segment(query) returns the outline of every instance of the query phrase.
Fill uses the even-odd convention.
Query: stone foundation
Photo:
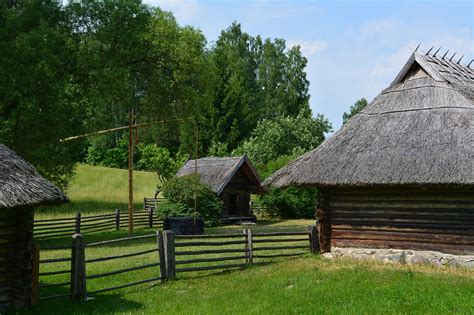
[[[392,249],[378,249],[356,248],[341,248],[333,247],[332,252],[322,254],[323,257],[330,258],[336,258],[345,257],[357,259],[372,259],[390,263],[399,263],[411,265],[418,264],[426,264],[438,266],[461,267],[474,268],[474,255],[454,255],[431,251],[421,251]]]

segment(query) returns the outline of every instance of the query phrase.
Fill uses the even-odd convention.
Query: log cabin
[[[32,290],[32,246],[33,224],[34,215],[33,210],[35,206],[56,204],[67,202],[67,198],[62,191],[41,176],[34,167],[4,145],[0,143],[0,312],[12,307],[30,307]]]
[[[255,221],[256,217],[252,213],[250,203],[251,194],[260,194],[266,192],[261,183],[261,178],[247,156],[245,155],[239,157],[208,157],[197,159],[197,174],[200,182],[210,187],[219,197],[223,202],[223,210],[221,216],[222,223],[230,223],[242,221]],[[176,177],[187,176],[192,176],[195,172],[196,160],[188,160],[182,168],[177,172]]]
[[[323,251],[331,251],[331,247],[389,248],[438,251],[455,254],[474,254],[474,71],[469,66],[434,55],[414,52],[391,84],[384,90],[365,108],[317,148],[298,158],[270,176],[263,184],[279,187],[291,186],[318,187],[319,193],[316,214],[318,221],[320,244]]]

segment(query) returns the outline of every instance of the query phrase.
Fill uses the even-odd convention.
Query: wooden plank
[[[109,256],[96,258],[92,259],[88,259],[84,262],[89,263],[101,262],[105,261],[119,259],[124,258],[137,256],[144,255],[150,253],[155,252],[155,249],[149,249],[151,250],[146,250],[138,252],[129,253],[120,255]]]
[[[265,247],[254,247],[253,250],[255,251],[277,250],[281,250],[300,249],[308,249],[309,247],[308,245],[305,245],[301,246],[283,246]]]
[[[189,272],[202,271],[206,271],[220,269],[237,268],[241,268],[246,266],[246,264],[227,264],[225,265],[205,266],[201,267],[197,267],[181,268],[176,269],[176,272],[180,273],[183,272]]]
[[[87,275],[86,278],[88,280],[100,278],[111,276],[128,272],[145,269],[153,267],[156,267],[160,265],[159,263],[151,263],[147,264],[133,267],[125,268],[108,272],[97,274]]]
[[[96,246],[112,244],[121,242],[137,240],[152,238],[156,237],[155,233],[150,235],[139,236],[127,237],[118,239],[103,241],[87,244],[87,247],[92,247]]]
[[[244,253],[248,250],[244,249],[214,249],[212,250],[206,250],[186,251],[176,251],[175,254],[176,256],[189,255],[202,255],[209,254],[228,253]]]
[[[163,244],[165,256],[166,266],[166,279],[175,279],[176,277],[176,264],[175,255],[177,254],[175,251],[175,244],[174,233],[171,231],[167,230],[163,232]]]
[[[237,241],[231,241],[211,242],[179,242],[175,243],[175,247],[195,246],[218,246],[229,245],[240,244],[244,244],[247,242],[244,240],[239,240]]]
[[[176,265],[187,264],[200,263],[211,262],[215,262],[228,261],[233,260],[246,259],[247,257],[246,255],[243,255],[239,256],[230,256],[224,257],[204,258],[192,259],[184,260],[180,260],[176,261]]]

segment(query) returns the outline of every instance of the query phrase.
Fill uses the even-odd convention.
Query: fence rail
[[[83,216],[79,212],[73,217],[69,217],[49,219],[35,220],[34,225],[34,239],[43,239],[63,237],[67,237],[77,233],[87,234],[112,230],[119,230],[124,227],[127,227],[129,222],[128,213],[122,212],[118,208],[111,214]],[[158,229],[163,227],[163,220],[158,218],[154,209],[134,211],[134,226],[152,228]]]
[[[319,252],[316,227],[311,226],[308,232],[288,232],[254,233],[251,229],[243,230],[244,233],[203,235],[175,235],[170,231],[159,231],[155,234],[136,236],[97,242],[86,244],[81,234],[74,234],[72,246],[51,247],[47,250],[69,250],[69,257],[52,258],[40,259],[39,246],[33,256],[37,257],[34,269],[40,270],[40,266],[50,264],[61,264],[58,269],[39,272],[33,284],[33,288],[40,300],[59,298],[69,296],[74,299],[85,300],[90,295],[147,283],[171,280],[182,274],[204,271],[241,268],[254,264],[263,263],[268,259],[299,256],[310,252],[314,253]],[[128,243],[134,251],[115,254],[103,254],[102,248],[113,244]],[[101,279],[117,276],[142,270],[149,270],[144,273],[140,273],[135,277],[144,278],[126,282],[126,277],[116,277],[104,287],[100,287]],[[38,295],[40,290],[69,287],[70,294],[62,294]],[[64,274],[70,274],[70,279],[53,282],[39,282],[45,277]],[[113,270],[107,269],[112,265],[102,265],[114,260],[121,260],[118,268]],[[87,291],[89,281],[94,281],[93,290]],[[142,257],[138,259],[125,260],[131,257]],[[151,244],[146,240],[157,240]],[[143,248],[135,248],[138,243]],[[65,267],[65,263],[69,263],[71,267]],[[102,270],[96,266],[102,266]],[[157,255],[148,255],[153,253]]]

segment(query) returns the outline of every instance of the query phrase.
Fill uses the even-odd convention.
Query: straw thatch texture
[[[62,191],[41,176],[34,167],[19,156],[14,152],[4,145],[0,143],[0,208],[10,208],[28,206],[33,206],[43,204],[51,204],[67,202],[68,200]]]
[[[445,185],[474,186],[474,72],[467,67],[433,57],[414,53],[390,87],[377,96],[364,110],[349,121],[336,133],[316,149],[295,160],[268,178],[263,184],[281,187],[290,185],[309,186],[360,186],[383,185]]]
[[[261,187],[261,180],[258,174],[246,155],[240,157],[211,157],[201,158],[197,160],[197,172],[200,182],[211,187],[211,189],[219,195],[223,192],[229,182],[239,169],[239,168],[245,164],[246,169],[249,170],[249,176],[256,186]],[[188,160],[182,168],[177,172],[176,177],[189,176],[194,175],[195,171],[195,160]]]

